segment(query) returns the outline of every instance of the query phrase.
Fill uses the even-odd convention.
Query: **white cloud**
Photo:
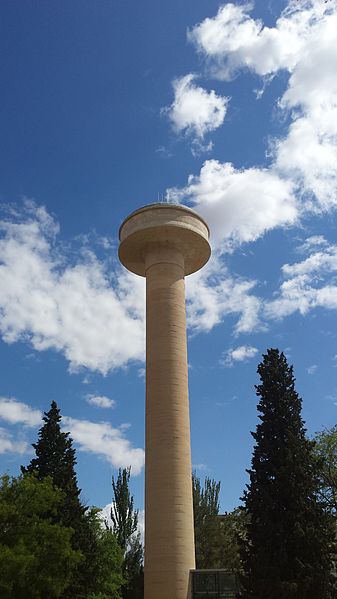
[[[0,332],[5,343],[20,341],[29,343],[38,351],[54,349],[62,353],[69,362],[71,371],[83,367],[105,373],[114,368],[123,367],[132,361],[145,359],[144,338],[145,289],[144,279],[119,269],[110,278],[108,267],[86,248],[76,263],[70,264],[69,256],[57,242],[58,226],[43,208],[29,203],[22,212],[9,220],[0,222],[1,237],[0,242]],[[260,300],[251,293],[256,281],[231,276],[215,255],[206,268],[187,279],[187,311],[189,328],[194,332],[209,331],[228,315],[237,316],[236,333],[254,330],[259,327]]]
[[[322,19],[329,10],[321,0],[308,1],[301,0],[297,2],[290,2],[287,8],[277,21],[275,27],[267,27],[259,20],[253,19],[248,15],[253,6],[251,2],[244,5],[237,5],[230,3],[221,6],[215,18],[207,18],[188,33],[188,38],[206,58],[212,59],[212,68],[219,78],[229,79],[235,75],[239,69],[249,68],[261,76],[271,75],[282,69],[293,71],[310,44],[319,32]]]
[[[196,77],[192,73],[178,79],[173,82],[174,94],[174,100],[171,106],[163,109],[164,114],[167,114],[173,126],[174,130],[178,133],[185,133],[194,137],[197,142],[197,146],[201,147],[205,135],[215,130],[223,124],[229,99],[225,97],[218,96],[213,90],[207,91],[194,83]],[[209,145],[204,148],[210,149]]]
[[[28,202],[23,212],[17,214],[15,219],[0,221],[0,317],[0,333],[5,342],[12,343],[19,340],[29,342],[37,350],[54,349],[63,353],[70,363],[70,369],[75,370],[82,366],[105,374],[111,369],[124,366],[131,361],[144,359],[144,300],[145,290],[143,280],[119,269],[110,275],[104,263],[99,261],[94,254],[85,248],[80,255],[78,261],[69,266],[69,257],[61,252],[55,242],[58,226],[44,208]]]
[[[311,366],[307,368],[307,371],[309,375],[314,375],[316,372],[318,368],[318,365],[314,364],[312,365]]]
[[[109,527],[113,528],[113,523],[111,517],[111,510],[112,504],[110,503],[105,506],[101,509],[100,515],[101,519],[105,522],[106,521]],[[142,544],[144,545],[145,520],[145,510],[139,510],[138,515],[138,531],[140,534],[140,539]]]
[[[102,408],[111,408],[115,407],[116,403],[115,400],[109,399],[108,397],[104,396],[96,395],[92,394],[88,394],[86,397],[86,402],[91,405]]]
[[[9,432],[2,428],[0,428],[0,454],[9,453],[14,453],[23,454],[27,452],[28,448],[28,444],[24,441],[17,440],[13,440],[12,436]]]
[[[307,238],[301,245],[297,247],[297,251],[301,253],[306,253],[309,251],[318,247],[327,246],[328,242],[327,241],[323,235],[315,235]]]
[[[257,281],[232,276],[223,263],[214,255],[202,270],[190,276],[186,280],[187,322],[189,329],[193,332],[208,332],[216,325],[223,321],[225,317],[232,316],[237,317],[237,321],[234,327],[235,334],[251,332],[261,329],[260,314],[261,300],[251,293]]]
[[[337,0],[326,2],[319,0],[301,0],[290,2],[274,26],[268,27],[250,17],[251,4],[239,5],[228,3],[222,6],[215,17],[206,19],[191,30],[188,37],[206,58],[213,74],[221,79],[230,79],[243,69],[247,69],[261,76],[264,82],[282,70],[289,72],[289,79],[285,91],[277,106],[283,115],[290,116],[290,124],[285,136],[270,141],[269,156],[272,161],[267,172],[290,190],[297,192],[297,205],[293,206],[298,214],[310,211],[319,212],[336,209],[337,203]],[[242,206],[242,222],[247,217],[245,195],[236,203],[237,213]],[[268,191],[272,202],[278,198],[272,185]],[[249,184],[249,169],[240,174]],[[246,241],[255,237],[239,236],[239,240]],[[263,210],[263,206],[256,205],[258,210]],[[264,230],[262,226],[258,231],[262,234]],[[267,175],[263,170],[266,183]],[[215,187],[211,187],[212,196]]]
[[[291,264],[286,264],[281,268],[285,279],[276,295],[276,297],[265,305],[264,311],[267,318],[282,318],[298,311],[303,315],[307,314],[311,310],[315,308],[337,309],[337,245],[330,244],[319,251],[316,251],[298,263]]]
[[[255,347],[247,345],[243,345],[236,348],[231,348],[226,351],[223,355],[220,361],[220,364],[226,367],[233,367],[235,362],[245,362],[255,357],[259,350]]]
[[[309,113],[302,117],[296,119],[291,125],[287,134],[283,139],[275,141],[273,150],[275,161],[274,167],[283,177],[287,177],[297,182],[298,187],[303,196],[303,209],[307,211],[319,212],[336,208],[337,172],[337,131],[321,117],[327,109],[322,107],[322,115]],[[331,123],[337,121],[337,94],[336,97],[336,106],[330,109],[331,114]]]
[[[212,235],[211,239],[213,246],[217,249],[228,249],[234,245],[255,240],[267,231],[276,227],[293,225],[297,219],[297,210],[291,183],[283,180],[276,174],[266,169],[253,168],[244,170],[236,170],[231,163],[221,163],[216,160],[207,160],[202,167],[199,176],[190,176],[186,187],[182,189],[168,189],[168,195],[178,201],[182,199],[191,201],[196,209],[206,220],[210,227]]]
[[[68,417],[63,417],[63,428],[70,432],[72,438],[78,446],[79,450],[101,456],[109,462],[115,468],[122,468],[131,466],[132,472],[136,475],[141,472],[144,462],[144,450],[140,448],[133,448],[129,440],[124,437],[124,428],[114,428],[107,422],[102,422],[98,423],[85,420],[81,420]]]
[[[4,420],[12,424],[21,423],[29,427],[34,427],[40,425],[42,421],[42,414],[39,410],[31,408],[29,405],[18,401],[14,398],[10,398],[0,397],[0,419]]]

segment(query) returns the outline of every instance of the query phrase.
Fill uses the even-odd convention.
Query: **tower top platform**
[[[207,224],[194,210],[178,204],[154,203],[140,208],[129,215],[122,224],[119,231],[120,244],[119,251],[119,258],[122,264],[130,271],[141,276],[145,276],[145,256],[147,251],[153,251],[156,247],[171,247],[179,251],[184,259],[185,275],[191,274],[204,266],[210,257],[211,251],[209,243],[209,229]]]

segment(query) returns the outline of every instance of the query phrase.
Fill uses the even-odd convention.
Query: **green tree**
[[[33,444],[36,455],[27,467],[22,467],[22,473],[34,473],[41,482],[47,477],[51,477],[54,485],[63,491],[63,499],[54,517],[55,521],[74,530],[72,541],[73,549],[81,552],[83,559],[72,573],[70,582],[62,595],[62,599],[86,599],[102,585],[98,575],[101,566],[100,547],[100,539],[97,533],[96,522],[81,501],[75,468],[76,464],[76,456],[72,440],[69,433],[61,431],[61,416],[60,411],[55,401],[52,401],[50,410],[43,416],[44,424],[39,431],[37,444]],[[118,560],[115,567],[118,574]]]
[[[236,574],[242,573],[242,566],[240,556],[240,544],[246,535],[247,521],[246,514],[240,508],[236,508],[232,511],[219,516],[220,520],[220,530],[221,540],[219,554],[219,567],[231,571]]]
[[[317,433],[314,438],[315,443],[314,448],[314,452],[318,459],[319,463],[319,491],[320,497],[326,509],[337,519],[337,424],[335,426]]]
[[[131,468],[120,469],[116,480],[112,476],[113,498],[111,512],[111,517],[113,525],[112,529],[116,535],[119,544],[122,550],[124,558],[123,565],[123,574],[125,581],[123,589],[123,599],[140,599],[143,595],[143,551],[138,530],[138,510],[134,510],[134,499],[130,492],[129,487]]]
[[[80,498],[80,491],[75,470],[76,462],[75,451],[69,433],[61,431],[61,414],[56,402],[52,401],[50,410],[43,415],[44,424],[39,431],[37,443],[32,444],[36,454],[27,467],[21,467],[22,473],[34,473],[40,481],[50,476],[54,485],[63,491],[63,500],[55,517],[60,524],[71,527],[74,531],[72,542],[73,549],[81,551],[84,559],[73,573],[71,581],[64,593],[63,599],[86,599],[88,593],[92,588],[94,577],[92,556],[95,551],[96,541],[86,517],[86,507],[82,505]]]
[[[60,516],[64,525],[73,527],[75,529],[81,526],[86,509],[82,504],[80,500],[80,490],[78,486],[75,469],[76,463],[75,450],[72,445],[72,440],[69,434],[61,431],[61,416],[60,411],[55,401],[52,401],[50,410],[46,412],[43,418],[44,424],[39,431],[37,443],[32,444],[36,454],[27,467],[21,467],[22,473],[35,473],[39,480],[43,480],[49,476],[55,485],[63,491],[64,495],[64,499]]]
[[[122,573],[123,559],[123,553],[118,543],[117,538],[113,531],[103,524],[99,514],[101,510],[93,507],[87,514],[91,524],[91,530],[95,531],[96,545],[96,554],[92,556],[95,569],[95,592],[90,593],[87,599],[121,599],[121,589],[124,582]]]
[[[59,598],[69,582],[74,569],[81,559],[80,552],[74,551],[71,545],[72,529],[62,526],[54,521],[60,505],[63,500],[63,493],[54,487],[50,478],[46,477],[43,481],[39,481],[35,476],[26,474],[14,479],[4,475],[0,480],[0,599],[50,599]]]
[[[313,443],[306,439],[304,423],[301,417],[301,400],[296,392],[293,368],[288,366],[285,356],[276,349],[269,349],[257,369],[262,383],[255,388],[259,399],[258,409],[260,421],[253,436],[255,443],[252,461],[252,467],[249,471],[250,482],[244,494],[244,509],[249,521],[246,539],[242,542],[241,553],[244,571],[242,596],[247,599],[326,599],[331,596],[331,550],[334,539],[330,516],[325,511],[318,497],[319,483],[317,469],[317,461],[313,456]]]
[[[192,478],[194,521],[196,561],[196,567],[200,569],[215,568],[220,567],[220,550],[222,541],[221,536],[221,520],[219,517],[219,496],[221,483],[207,477],[205,479],[203,488],[199,479],[193,471]]]
[[[334,518],[335,526],[335,536],[337,540],[337,424],[335,426],[317,433],[314,438],[314,453],[318,461],[319,485],[319,497],[326,511]],[[334,583],[334,597],[337,597],[337,544],[334,545],[332,556],[332,574]]]

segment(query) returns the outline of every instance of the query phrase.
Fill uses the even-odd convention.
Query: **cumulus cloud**
[[[28,445],[25,441],[19,440],[13,440],[12,434],[0,427],[0,454],[9,453],[15,453],[22,454],[26,453],[28,449]]]
[[[117,268],[110,277],[111,265],[106,264],[85,247],[76,259],[64,250],[58,239],[59,227],[44,208],[28,203],[23,210],[0,222],[0,328],[2,339],[9,344],[19,341],[31,344],[36,350],[54,349],[62,353],[69,362],[71,371],[83,367],[105,373],[112,369],[125,366],[132,361],[144,361],[144,339],[145,287],[144,279]],[[193,332],[208,331],[229,315],[236,317],[235,332],[246,332],[259,328],[260,301],[252,292],[256,281],[232,276],[223,264],[214,257],[205,269],[187,278],[187,312],[188,326]]]
[[[0,418],[11,424],[21,423],[29,427],[34,427],[40,425],[42,421],[42,414],[39,410],[35,409],[24,403],[20,402],[13,398],[0,397]]]
[[[221,163],[216,160],[209,160],[204,163],[198,176],[190,176],[186,187],[182,189],[172,188],[168,191],[168,196],[177,201],[189,199],[198,212],[206,219],[211,229],[213,246],[217,249],[227,250],[236,245],[255,240],[267,231],[276,227],[293,225],[297,219],[298,213],[291,183],[282,179],[276,174],[266,169],[253,168],[244,170],[236,170],[231,163]]]
[[[213,69],[221,79],[229,79],[243,68],[247,68],[262,76],[274,74],[281,69],[285,69],[295,74],[291,83],[293,90],[287,95],[294,103],[304,96],[301,87],[304,83],[302,74],[307,73],[310,79],[312,65],[306,59],[308,50],[311,56],[319,56],[323,69],[319,76],[319,82],[326,84],[326,77],[331,75],[326,52],[336,33],[335,25],[336,21],[336,0],[325,3],[320,0],[300,0],[295,2],[290,1],[273,27],[264,26],[261,20],[254,20],[249,14],[253,7],[252,2],[241,5],[228,3],[219,8],[217,15],[212,18],[207,18],[188,32],[188,38],[205,57],[213,61]],[[311,85],[313,96],[315,83],[308,80],[304,84]],[[326,35],[326,39],[322,40],[320,35],[323,31]],[[312,49],[309,45],[316,41],[317,43]],[[332,89],[336,87],[336,82],[332,80]],[[297,68],[299,64],[302,71],[298,73]],[[311,94],[307,98],[308,103],[311,99]]]
[[[299,262],[291,264],[285,264],[282,268],[282,273],[285,280],[281,284],[280,289],[275,295],[275,299],[266,303],[264,311],[267,318],[283,318],[297,311],[304,315],[315,308],[337,309],[337,245],[330,244],[318,251],[314,251],[306,258]]]
[[[69,360],[71,371],[83,367],[105,373],[114,368],[123,367],[132,361],[144,361],[144,310],[145,298],[144,279],[117,269],[111,278],[107,266],[87,249],[77,262],[71,261],[57,241],[58,227],[43,208],[30,205],[25,213],[0,223],[3,235],[0,241],[0,331],[5,342],[11,343],[18,341],[28,342],[38,351],[52,348],[62,353]],[[187,318],[188,329],[192,334],[208,332],[227,318],[232,319],[234,335],[264,330],[268,321],[285,316],[299,310],[302,314],[319,305],[332,309],[337,307],[336,285],[331,275],[336,269],[336,246],[330,245],[319,235],[306,240],[298,250],[310,253],[305,259],[292,265],[284,265],[282,272],[285,280],[271,301],[261,299],[256,292],[257,280],[232,275],[216,251],[205,268],[186,279]],[[227,235],[228,249],[239,239],[247,239],[258,236],[258,232],[278,222],[267,202],[255,222],[253,210],[241,230],[233,215],[232,224],[224,234],[219,226],[221,213],[214,210],[214,225],[218,239]],[[40,415],[29,416],[27,412],[6,400],[7,414],[16,412],[26,423],[35,421]],[[296,216],[290,195],[277,217],[285,222]],[[103,396],[90,394],[87,401],[100,407],[113,407],[112,400]],[[190,183],[207,196],[207,176]],[[238,191],[236,177],[240,175],[232,170],[228,177],[233,177],[231,194]],[[228,226],[229,214],[227,219],[223,218],[223,228]],[[216,162],[212,167],[216,173],[218,166]]]
[[[69,431],[73,440],[78,446],[79,451],[87,452],[101,456],[111,464],[115,468],[122,468],[131,466],[132,472],[136,475],[141,472],[144,462],[144,450],[140,448],[134,448],[128,439],[125,438],[124,433],[125,427],[113,428],[109,422],[102,422],[98,423],[86,420],[81,420],[69,417],[63,417],[62,421],[64,430]]]
[[[27,201],[24,211],[13,215],[9,219],[0,221],[0,333],[6,344],[21,340],[28,342],[38,351],[53,349],[62,352],[70,363],[71,370],[75,370],[82,366],[105,373],[114,368],[125,366],[129,361],[144,360],[144,281],[118,268],[111,275],[105,264],[85,247],[75,263],[71,263],[72,256],[66,255],[55,242],[59,227],[45,209]]]
[[[236,348],[231,348],[226,351],[223,355],[220,361],[221,366],[230,367],[234,366],[235,362],[245,362],[255,357],[259,350],[255,347],[247,345],[243,345]]]
[[[262,22],[251,18],[248,13],[252,8],[252,3],[241,5],[227,3],[220,8],[215,18],[207,18],[188,33],[189,40],[196,45],[197,49],[208,58],[213,59],[212,70],[220,79],[230,79],[243,67],[252,69],[261,76],[269,75],[285,68],[293,68],[296,64],[300,53],[305,43],[304,35],[309,26],[309,14],[294,8],[291,18],[285,15],[279,18],[275,27],[264,27]]]
[[[134,448],[131,443],[125,436],[125,431],[129,429],[130,424],[123,424],[117,428],[112,427],[109,422],[95,422],[64,416],[62,420],[62,426],[64,430],[69,431],[74,441],[78,446],[79,450],[95,454],[103,457],[116,468],[131,466],[134,474],[139,474],[143,466],[144,460],[144,451],[140,448]],[[0,418],[11,424],[21,424],[31,427],[42,425],[42,413],[27,404],[18,401],[14,398],[0,398]],[[10,452],[15,453],[25,453],[29,447],[24,439],[15,440],[10,432],[0,427],[0,453]],[[100,407],[113,407],[114,402],[103,396],[91,396],[91,399],[98,399],[96,404]]]
[[[144,546],[145,519],[145,510],[138,510],[138,528],[137,533],[139,533],[141,542]],[[113,522],[111,518],[111,512],[112,504],[110,503],[105,506],[101,509],[100,515],[101,519],[108,524],[109,527],[113,528]]]
[[[290,123],[286,132],[282,137],[271,140],[268,155],[271,161],[268,171],[253,169],[243,170],[240,174],[249,187],[252,171],[265,181],[268,188],[268,175],[273,183],[268,190],[269,200],[277,212],[280,190],[283,198],[296,195],[296,204],[292,198],[291,207],[298,217],[305,212],[321,212],[337,208],[337,0],[326,2],[320,0],[302,0],[290,3],[272,27],[264,26],[261,20],[255,20],[249,15],[253,4],[239,5],[228,3],[222,6],[215,17],[206,19],[194,27],[188,34],[188,38],[205,57],[213,76],[227,80],[239,74],[242,69],[249,70],[262,77],[264,82],[283,70],[290,75],[285,90],[277,105],[283,116],[290,117]],[[242,208],[237,230],[246,219],[246,201],[244,195],[236,204],[234,214]],[[204,198],[199,202],[197,198],[197,205],[208,214],[209,206]],[[217,185],[209,187],[211,195],[222,196]],[[254,236],[245,234],[239,237],[239,241],[253,240]],[[295,221],[293,212],[290,219],[285,218],[285,225]],[[267,227],[257,228],[257,234],[262,234]],[[192,201],[195,201],[195,191],[192,186]],[[226,171],[227,165],[219,165],[222,171]],[[263,205],[256,205],[257,209],[263,211]],[[219,209],[224,200],[219,197]],[[229,178],[225,176],[224,189]],[[282,216],[276,226],[283,223]],[[205,164],[206,170],[214,170]]]
[[[212,132],[223,124],[229,99],[225,97],[218,96],[213,90],[207,91],[194,83],[196,76],[192,74],[189,74],[173,81],[174,95],[174,99],[172,105],[162,110],[168,116],[176,133],[184,133],[194,138],[198,148],[211,149],[209,145],[203,146],[202,142],[206,134]]]
[[[189,330],[193,332],[208,332],[216,325],[223,321],[227,316],[237,317],[234,327],[234,334],[252,332],[263,328],[260,317],[261,300],[252,293],[257,281],[232,276],[224,264],[214,255],[204,269],[190,276],[186,280],[187,322]]]
[[[116,403],[115,400],[109,399],[108,397],[100,395],[88,394],[86,397],[86,402],[91,405],[102,408],[111,408],[115,407]]]

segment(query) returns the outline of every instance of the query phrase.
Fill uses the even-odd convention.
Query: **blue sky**
[[[0,285],[0,442],[1,470],[16,475],[20,465],[31,460],[30,443],[35,442],[43,411],[56,399],[77,448],[79,481],[86,502],[104,507],[111,499],[111,476],[120,467],[132,465],[132,487],[138,508],[143,508],[144,387],[144,280],[127,272],[117,263],[118,229],[124,218],[140,205],[167,198],[194,208],[210,223],[213,256],[206,268],[186,280],[189,348],[192,461],[198,474],[222,481],[221,510],[230,510],[239,503],[251,458],[252,436],[257,420],[255,391],[257,365],[267,347],[280,347],[294,365],[298,391],[303,398],[303,414],[310,434],[336,423],[337,399],[337,227],[337,4],[335,0],[240,3],[194,0],[159,2],[63,0],[57,3],[5,0],[0,5],[1,82]]]

